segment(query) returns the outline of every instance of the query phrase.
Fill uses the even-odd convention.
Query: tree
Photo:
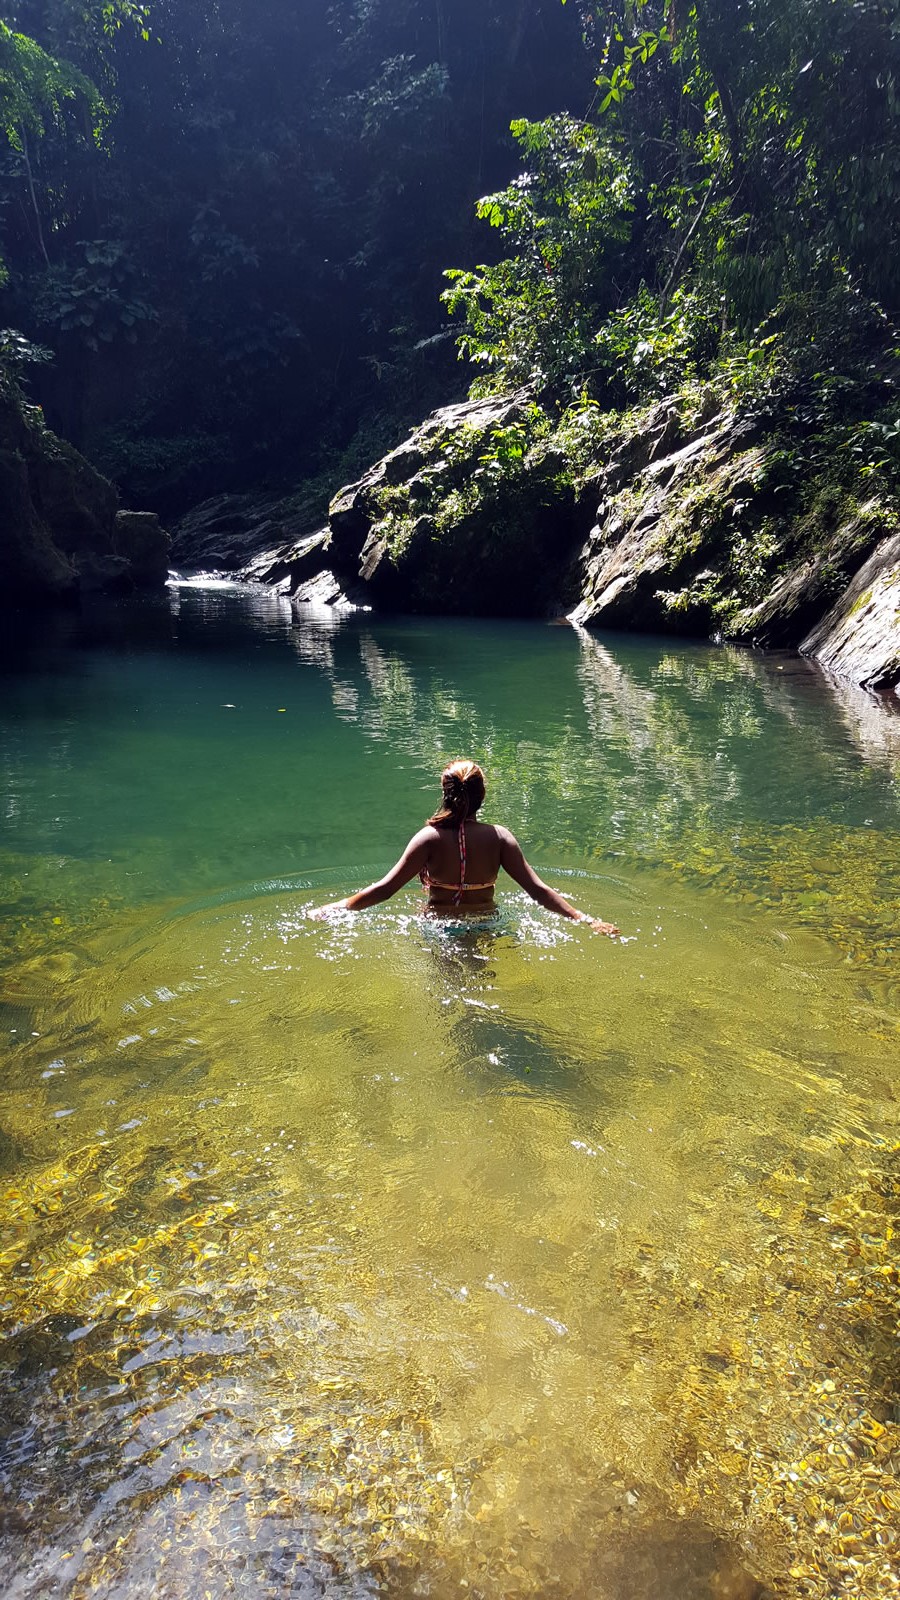
[[[478,385],[532,381],[563,398],[585,384],[601,389],[612,404],[655,393],[710,368],[722,338],[746,336],[781,304],[804,305],[803,322],[809,326],[809,294],[820,295],[823,328],[833,326],[834,299],[849,289],[895,313],[900,301],[900,259],[892,241],[900,184],[900,26],[889,0],[608,0],[601,6],[581,4],[582,21],[598,65],[590,122],[553,118],[541,124],[513,124],[523,152],[523,173],[510,187],[479,202],[477,216],[498,228],[511,252],[500,262],[474,272],[454,272],[444,302],[466,321],[458,341],[461,353],[491,374]]]
[[[51,56],[33,39],[0,21],[0,127],[13,160],[9,163],[11,180],[24,188],[28,196],[23,208],[34,243],[45,265],[49,266],[48,235],[53,219],[38,171],[42,143],[55,133],[63,141],[80,137],[78,113],[87,114],[93,130],[102,108],[100,97],[92,82],[74,65]]]
[[[447,273],[451,285],[442,296],[451,313],[464,312],[467,325],[459,340],[460,353],[477,365],[491,369],[493,378],[479,380],[481,389],[533,381],[542,388],[577,389],[596,326],[614,305],[614,284],[632,239],[631,214],[634,209],[635,171],[622,142],[607,131],[562,115],[537,123],[514,121],[512,131],[523,152],[525,172],[504,190],[479,200],[476,214],[496,229],[515,253],[495,265]]]

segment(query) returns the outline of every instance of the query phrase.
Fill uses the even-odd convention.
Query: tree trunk
[[[42,223],[30,157],[27,136],[24,126],[20,126],[20,131],[22,143],[22,152],[26,175],[36,226],[38,242],[45,264],[49,268],[51,264],[44,237]]]

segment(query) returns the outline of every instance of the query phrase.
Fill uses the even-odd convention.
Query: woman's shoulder
[[[477,827],[482,831],[482,838],[491,838],[501,844],[510,841],[515,842],[512,835],[508,829],[501,825],[482,822],[477,822]]]
[[[430,822],[423,825],[411,839],[410,844],[432,843],[441,837],[441,830]]]

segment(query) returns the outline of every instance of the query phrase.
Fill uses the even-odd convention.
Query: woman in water
[[[615,938],[620,930],[614,925],[591,917],[577,910],[559,893],[544,883],[529,865],[515,837],[508,829],[476,820],[486,794],[482,769],[472,761],[455,761],[441,774],[443,805],[411,839],[398,862],[383,879],[311,914],[318,917],[337,909],[360,910],[386,901],[418,874],[428,893],[428,913],[448,915],[461,909],[483,915],[495,909],[494,888],[501,866],[538,904],[573,921],[586,923],[595,931]]]

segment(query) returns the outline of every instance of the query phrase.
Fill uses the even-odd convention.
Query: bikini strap
[[[459,904],[465,887],[466,859],[465,819],[460,823],[459,832],[460,878],[458,891],[454,898],[453,904]]]

